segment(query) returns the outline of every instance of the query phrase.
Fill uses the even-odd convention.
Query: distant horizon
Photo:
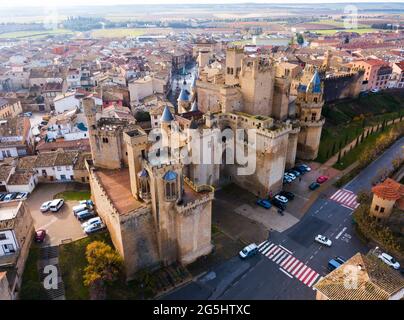
[[[294,4],[292,5],[319,4],[367,4],[365,3],[374,4],[380,3],[385,5],[391,3],[404,3],[404,0],[392,0],[388,1],[372,0],[359,0],[355,1],[343,0],[305,0],[301,1],[297,0],[288,0],[284,1],[280,0],[274,0],[270,1],[266,0],[257,0],[253,1],[239,0],[198,0],[194,1],[190,0],[148,0],[146,4],[144,1],[138,0],[70,0],[67,5],[65,1],[59,0],[14,0],[11,2],[0,3],[0,7],[5,8],[34,7],[66,7],[93,6],[95,7],[125,5],[193,5],[213,4],[217,5],[224,4],[232,5],[233,4],[262,4],[275,5],[279,4],[284,5]]]

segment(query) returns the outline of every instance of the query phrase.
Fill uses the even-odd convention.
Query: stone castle
[[[141,268],[166,265],[176,262],[188,264],[211,252],[211,219],[214,188],[229,182],[233,182],[261,197],[266,197],[281,190],[285,168],[294,167],[296,158],[315,159],[317,155],[324,118],[320,115],[323,104],[323,85],[316,69],[308,68],[301,70],[295,96],[291,92],[292,84],[298,74],[291,64],[275,62],[266,55],[248,56],[240,48],[228,48],[225,67],[213,72],[206,72],[202,65],[189,93],[183,89],[178,98],[178,111],[174,115],[167,106],[163,109],[158,128],[147,132],[134,122],[107,117],[92,99],[83,99],[83,107],[88,121],[92,158],[86,165],[89,173],[92,196],[99,214],[107,226],[114,244],[124,259],[128,280]],[[254,146],[246,139],[238,144],[244,150],[251,147],[255,155],[255,171],[247,175],[240,175],[238,170],[246,166],[240,162],[226,162],[231,141],[216,133],[226,130],[236,134],[241,128],[246,134],[252,128],[256,134]],[[192,157],[205,156],[197,154],[195,138],[202,138],[208,142],[203,151],[207,155],[220,154],[222,162],[186,161],[180,150],[189,150]]]

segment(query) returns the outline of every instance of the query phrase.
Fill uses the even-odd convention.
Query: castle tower
[[[226,65],[225,84],[228,85],[234,85],[239,83],[239,76],[241,69],[241,63],[244,55],[244,51],[243,48],[233,47],[235,48],[228,48],[226,52]]]
[[[142,198],[144,201],[149,199],[148,193],[150,193],[150,187],[147,185],[148,181],[147,182],[148,174],[142,168],[142,159],[144,159],[146,155],[147,141],[147,134],[139,126],[139,128],[124,133],[123,135],[128,155],[128,162],[132,195],[137,199]]]
[[[274,86],[275,70],[270,60],[263,57],[245,57],[242,61],[240,80],[241,91],[244,104],[244,112],[254,115],[272,115],[273,98]]]
[[[324,57],[324,60],[322,64],[322,69],[327,70],[330,68],[331,58],[332,58],[332,54],[330,50],[327,50]]]
[[[325,121],[321,114],[322,108],[324,104],[323,93],[323,84],[316,69],[307,86],[301,84],[298,89],[298,93],[296,101],[296,112],[300,121],[301,129],[298,138],[297,153],[297,157],[306,160],[314,160],[317,156],[319,147],[322,128]]]
[[[95,166],[110,169],[118,169],[122,167],[124,160],[123,154],[125,153],[122,138],[122,128],[128,124],[128,121],[114,118],[105,118],[101,117],[98,109],[95,105],[93,98],[85,98],[83,101],[83,107],[85,115],[86,116],[89,128],[89,137],[92,156]]]
[[[178,113],[184,113],[189,111],[190,105],[189,94],[187,90],[183,88],[184,89],[181,89],[179,96],[177,100],[178,106]]]

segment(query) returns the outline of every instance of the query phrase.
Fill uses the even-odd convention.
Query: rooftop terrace
[[[145,203],[139,201],[134,198],[131,192],[130,181],[129,168],[126,168],[118,170],[96,169],[95,173],[105,191],[113,204],[120,214],[126,214],[131,212],[137,209],[145,206]]]

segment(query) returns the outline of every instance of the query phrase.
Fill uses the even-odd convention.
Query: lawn
[[[111,245],[112,245],[108,232],[102,232],[100,233],[96,233],[83,239],[66,244],[61,245],[59,248],[59,263],[65,288],[65,295],[67,300],[73,299],[74,300],[78,300],[89,299],[89,295],[88,288],[83,285],[83,271],[87,264],[85,253],[86,246],[93,241],[103,241]]]
[[[326,119],[326,123],[322,131],[318,157],[316,161],[323,163],[329,159],[332,155],[332,150],[334,147],[335,154],[338,150],[339,144],[343,146],[348,142],[353,140],[362,133],[363,125],[367,126],[380,124],[385,120],[390,120],[400,116],[399,112],[404,108],[404,100],[401,93],[381,93],[362,97],[356,99],[343,101],[336,103],[325,105],[322,112]],[[365,124],[363,121],[365,118]]]
[[[347,152],[345,156],[342,157],[339,163],[337,163],[333,166],[335,169],[342,170],[346,168],[352,164],[357,160],[358,160],[360,154],[367,149],[373,145],[377,139],[383,132],[377,132],[372,134],[371,134],[366,138],[358,146]],[[387,127],[388,128],[392,126]]]
[[[47,295],[40,279],[37,263],[38,263],[40,247],[33,243],[30,249],[29,255],[27,259],[24,271],[22,278],[22,282],[20,294],[20,300],[41,300],[47,299]]]
[[[89,289],[83,285],[83,276],[84,270],[87,265],[87,261],[85,255],[86,248],[88,244],[94,241],[102,241],[113,247],[113,245],[108,232],[100,232],[102,233],[97,233],[71,243],[66,244],[59,246],[59,264],[62,274],[65,290],[65,295],[67,300],[89,300]],[[134,280],[127,283],[124,279],[120,279],[111,285],[107,287],[107,299],[139,299],[143,297],[149,298],[153,297],[153,293],[149,292],[145,287],[145,295],[143,296],[141,291],[139,282]],[[153,277],[153,281],[157,281]]]
[[[62,198],[67,201],[71,200],[74,201],[87,200],[91,198],[91,192],[88,190],[77,191],[73,190],[68,190],[70,191],[66,191],[56,194],[54,197],[54,199]]]
[[[54,29],[56,30],[52,30],[30,31],[20,31],[0,34],[0,39],[22,39],[31,38],[29,39],[37,38],[41,38],[46,37],[52,35],[73,34],[73,32],[69,30],[65,29]]]

